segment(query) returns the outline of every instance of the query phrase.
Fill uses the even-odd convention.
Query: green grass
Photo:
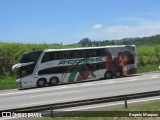
[[[147,64],[149,65],[145,65],[141,66],[143,65],[137,67],[137,72],[140,73],[147,72],[160,70],[159,69],[160,64]]]
[[[3,78],[0,78],[0,90],[7,89],[11,89],[16,88],[16,78],[14,77],[7,77]]]
[[[137,120],[135,119],[142,120],[146,119],[149,120],[159,120],[160,118],[156,117],[150,118],[152,117],[144,117],[146,118],[142,117],[137,118],[133,117],[117,117],[113,115],[115,117],[92,117],[95,116],[103,116],[101,115],[105,113],[105,111],[102,113],[98,112],[94,113],[96,112],[91,113],[93,112],[88,113],[80,114],[76,116],[70,117],[56,117],[50,118],[52,117],[45,118],[41,118],[37,120],[125,120],[123,119],[130,120]],[[123,112],[123,114],[126,110],[128,116],[128,113],[133,113],[131,112],[135,113],[134,112],[138,114],[139,113],[140,113],[139,111],[145,112],[148,111],[160,111],[160,101],[156,102],[154,102],[150,103],[137,106],[126,108],[128,109],[122,108],[124,109],[117,109],[109,111],[109,112],[113,113],[115,112],[119,114],[118,112]],[[90,116],[88,117],[85,116]],[[106,116],[105,114],[104,116]],[[106,112],[107,114],[107,111]]]
[[[137,57],[138,65],[140,65],[141,67],[141,65],[160,64],[160,45],[152,45],[148,46],[150,45],[146,46],[148,45],[145,45],[141,46],[137,46]]]
[[[160,101],[158,101],[150,103],[137,106],[126,108],[128,109],[120,109],[117,111],[160,111]]]

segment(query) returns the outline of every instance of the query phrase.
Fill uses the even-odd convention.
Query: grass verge
[[[16,87],[16,81],[15,77],[3,77],[5,78],[0,78],[0,90],[9,89],[17,88]]]
[[[139,66],[137,68],[137,72],[140,73],[146,72],[155,71],[159,69],[160,63],[159,65],[157,64],[147,64],[149,65]]]

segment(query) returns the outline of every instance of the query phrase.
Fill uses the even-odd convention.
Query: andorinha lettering
[[[65,60],[61,60],[58,65],[72,64],[81,63],[87,64],[97,62],[99,62],[103,61],[101,56],[99,57],[94,57],[86,59],[82,58],[83,59],[77,59]]]

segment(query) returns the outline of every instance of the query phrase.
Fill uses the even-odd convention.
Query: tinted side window
[[[45,62],[46,62],[58,59],[58,55],[57,52],[46,52],[43,57],[42,59],[42,63]]]
[[[103,49],[88,49],[84,50],[76,50],[72,51],[74,50],[66,51],[61,51],[47,52],[45,53],[42,59],[42,63],[54,60],[67,59],[79,58],[94,57],[101,56],[105,56],[105,50]]]
[[[97,49],[97,56],[105,56],[105,49],[103,48],[101,49]]]
[[[93,57],[93,56],[92,52],[93,54],[92,50],[88,49],[90,50],[86,50],[86,56],[89,57]]]
[[[51,74],[56,74],[65,73],[65,71],[66,71],[68,67],[66,66],[63,66],[59,67],[54,67],[41,70],[38,72],[38,75]]]
[[[73,51],[61,51],[59,52],[58,53],[58,57],[59,55],[58,59],[72,59],[73,57]]]
[[[79,50],[75,50],[74,52],[73,50],[73,58],[81,58],[81,55]]]
[[[52,53],[49,52],[45,53],[42,59],[42,64],[44,62],[51,61],[51,54]]]

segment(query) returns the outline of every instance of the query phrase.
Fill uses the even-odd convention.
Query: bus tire
[[[49,81],[49,85],[52,86],[57,85],[59,81],[60,80],[56,77],[51,77]]]
[[[38,79],[37,83],[37,87],[44,87],[46,84],[47,83],[45,78],[42,78]]]
[[[119,71],[116,71],[114,75],[116,79],[117,78],[120,78],[122,75],[121,71],[117,70]]]
[[[107,71],[104,76],[105,79],[112,79],[113,77],[113,73],[111,71]]]

